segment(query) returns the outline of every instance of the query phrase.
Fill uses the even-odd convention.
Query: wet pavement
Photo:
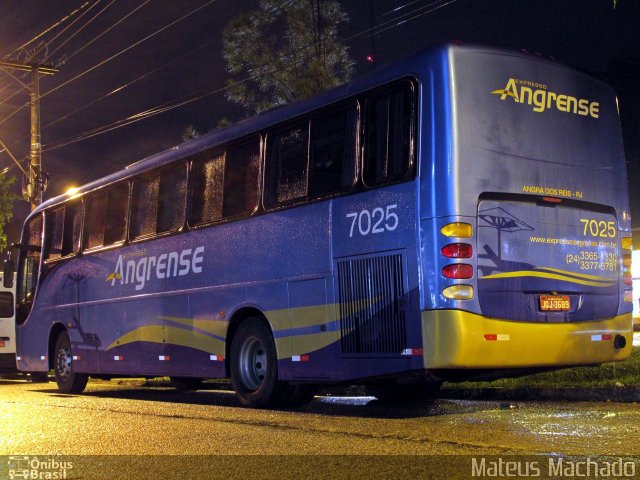
[[[101,382],[90,384],[85,395],[60,395],[53,384],[33,384],[20,381],[0,381],[0,454],[127,455],[204,455],[237,454],[266,455],[402,455],[519,455],[560,453],[567,455],[640,455],[640,410],[637,405],[608,402],[599,403],[438,400],[434,404],[390,407],[382,405],[371,397],[317,397],[308,407],[288,410],[253,410],[240,408],[232,393],[214,390],[182,393],[163,387],[148,388],[136,385]]]

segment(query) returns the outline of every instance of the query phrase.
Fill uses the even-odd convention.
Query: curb
[[[492,388],[445,388],[439,391],[438,398],[447,399],[478,400],[519,400],[542,401],[557,401],[610,402],[631,403],[640,402],[640,387],[607,387],[585,388],[520,388],[514,389]]]

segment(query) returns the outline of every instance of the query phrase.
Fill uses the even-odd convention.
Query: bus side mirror
[[[4,261],[3,268],[3,284],[4,288],[13,288],[13,282],[15,267],[13,262],[10,258]]]

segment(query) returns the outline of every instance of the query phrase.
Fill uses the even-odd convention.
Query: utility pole
[[[47,186],[48,174],[42,170],[42,152],[40,128],[40,100],[39,79],[41,75],[53,75],[59,70],[51,66],[33,63],[22,63],[7,61],[0,61],[0,69],[23,87],[29,91],[31,119],[30,130],[30,163],[28,177],[24,179],[22,192],[24,197],[31,205],[33,211],[42,201],[42,195]],[[6,70],[30,72],[30,84],[26,85]]]

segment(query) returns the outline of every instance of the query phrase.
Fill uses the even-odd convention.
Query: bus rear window
[[[415,121],[415,86],[409,81],[403,81],[385,89],[371,94],[366,100],[365,129],[364,169],[364,180],[367,185],[372,186],[403,179],[409,175],[413,166],[413,136]]]

